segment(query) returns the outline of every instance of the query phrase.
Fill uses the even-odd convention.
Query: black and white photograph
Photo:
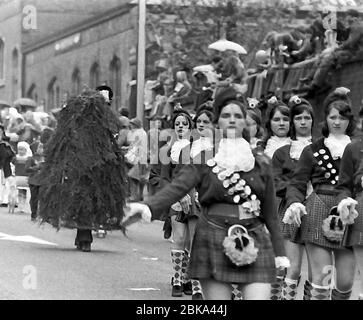
[[[127,301],[122,307],[139,319],[207,316],[232,320],[243,300],[363,300],[363,0],[0,0],[0,301],[41,300]]]

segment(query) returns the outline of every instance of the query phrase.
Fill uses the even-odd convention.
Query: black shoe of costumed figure
[[[81,242],[81,250],[84,252],[90,252],[91,250],[91,242],[85,241],[83,242]]]
[[[175,297],[182,297],[183,291],[182,285],[173,285],[172,288],[172,296]]]
[[[185,283],[181,286],[183,286],[183,290],[184,294],[188,295],[192,295],[192,285],[191,281],[189,281]]]

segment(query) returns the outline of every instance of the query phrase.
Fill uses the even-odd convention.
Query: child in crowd
[[[41,184],[39,174],[41,167],[44,162],[43,150],[43,143],[39,142],[36,151],[32,157],[30,157],[26,160],[25,167],[26,172],[29,176],[28,181],[31,196],[30,200],[31,216],[31,221],[35,221],[37,216],[38,205],[39,193],[39,189]]]
[[[16,184],[19,191],[19,208],[21,212],[25,211],[26,200],[27,192],[27,188],[29,188],[28,181],[28,174],[26,171],[25,165],[28,158],[33,156],[33,154],[28,143],[24,141],[20,141],[17,145],[17,153],[13,163],[15,167],[15,174]]]

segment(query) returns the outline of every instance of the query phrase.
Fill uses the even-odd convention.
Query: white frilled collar
[[[255,165],[255,158],[253,155],[250,145],[246,140],[242,138],[236,139],[222,139],[219,144],[219,147],[214,159],[218,167],[231,170],[232,172],[241,171],[247,172],[253,169]]]
[[[275,136],[271,136],[268,140],[266,145],[264,153],[271,159],[272,159],[274,152],[281,147],[285,145],[287,145],[291,143],[291,138],[289,137],[283,137],[283,138]]]
[[[203,151],[212,150],[213,148],[213,144],[211,138],[205,137],[200,137],[198,140],[194,141],[192,145],[190,154],[193,159],[195,157]]]
[[[178,162],[179,160],[180,153],[183,148],[190,144],[190,140],[188,139],[179,139],[181,140],[176,140],[173,144],[171,148],[171,158],[174,162]]]
[[[323,140],[325,145],[329,150],[334,160],[341,158],[344,152],[345,148],[351,141],[350,137],[346,135],[341,135],[337,136],[335,135],[329,134],[329,136]]]
[[[293,140],[291,141],[290,154],[290,158],[298,161],[304,148],[312,143],[312,137],[310,136],[308,137],[298,137],[297,140]]]

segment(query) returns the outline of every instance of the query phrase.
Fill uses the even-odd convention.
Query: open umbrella
[[[231,50],[236,52],[240,54],[247,54],[247,51],[242,46],[237,43],[225,39],[221,39],[209,45],[208,48],[223,52],[227,50]]]
[[[0,100],[0,109],[6,108],[10,108],[11,106],[9,103],[3,100]]]
[[[33,99],[27,98],[20,98],[15,101],[14,100],[14,105],[18,107],[22,107],[37,108],[37,104]]]

